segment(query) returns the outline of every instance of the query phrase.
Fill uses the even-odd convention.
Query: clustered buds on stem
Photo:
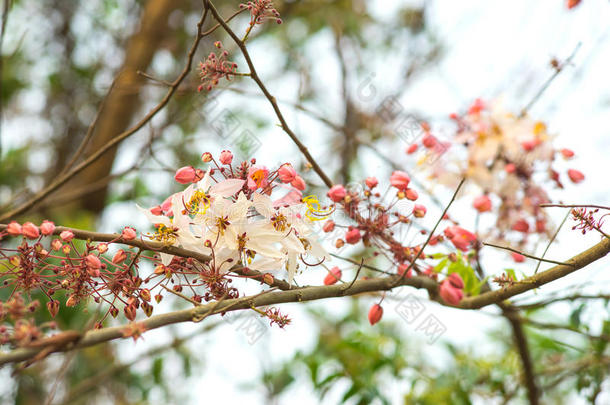
[[[246,9],[250,10],[251,19],[250,22],[250,26],[253,26],[257,24],[262,24],[269,19],[274,20],[278,24],[282,23],[279,12],[274,8],[271,0],[253,0],[255,1],[250,1],[245,4],[240,4],[240,9]]]
[[[221,41],[216,41],[215,46],[221,51],[219,55],[216,55],[213,51],[209,54],[205,62],[201,62],[199,67],[200,69],[200,76],[202,83],[199,87],[198,91],[205,89],[210,92],[219,82],[223,77],[230,81],[232,77],[236,72],[237,64],[228,60],[228,51],[223,49]]]

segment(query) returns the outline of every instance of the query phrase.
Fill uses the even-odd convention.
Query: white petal
[[[210,194],[219,195],[224,197],[228,197],[233,195],[241,190],[245,181],[240,179],[229,179],[218,183],[214,185],[210,188]]]

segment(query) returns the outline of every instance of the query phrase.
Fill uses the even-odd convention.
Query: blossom
[[[365,179],[365,183],[367,186],[368,187],[372,189],[376,187],[378,185],[378,181],[376,177],[368,177]]]
[[[418,193],[413,189],[409,188],[405,190],[405,195],[408,200],[413,201],[417,200],[419,196]]]
[[[220,79],[224,77],[230,81],[237,68],[237,64],[228,60],[228,51],[222,49],[222,45],[220,41],[214,43],[215,47],[221,50],[218,56],[213,52],[209,54],[205,62],[201,62],[199,66],[200,72],[200,78],[203,83],[198,87],[198,91],[200,91],[204,88],[209,91],[218,84]]]
[[[456,248],[465,252],[469,250],[469,246],[476,241],[476,235],[468,231],[461,227],[457,226],[450,226],[443,231],[445,235],[452,243]]]
[[[240,4],[240,9],[246,9],[250,10],[251,17],[250,24],[252,26],[264,23],[265,20],[269,19],[273,20],[278,24],[282,23],[279,12],[275,9],[271,0],[253,0],[255,1],[250,1],[245,4]]]
[[[480,213],[486,212],[490,211],[492,207],[492,203],[490,198],[486,195],[482,195],[474,199],[473,203],[473,207]]]
[[[61,240],[62,240],[65,242],[70,242],[74,237],[75,236],[73,232],[68,230],[64,230],[66,231],[62,231],[59,236],[60,236]]]
[[[41,233],[46,236],[53,234],[53,233],[55,229],[55,225],[52,221],[44,220],[40,226]]]
[[[22,233],[26,238],[31,239],[36,239],[40,236],[40,232],[38,227],[31,222],[25,222],[22,226],[22,230],[21,228]]]
[[[420,218],[424,217],[427,211],[426,207],[423,205],[419,204],[415,204],[412,212],[415,218]]]
[[[327,196],[334,202],[339,202],[343,200],[347,194],[347,192],[343,185],[338,184],[331,187],[327,193]]]
[[[223,165],[230,165],[233,159],[233,155],[230,151],[226,150],[224,150],[220,153],[219,160]]]
[[[296,171],[290,163],[286,163],[281,166],[278,170],[278,175],[282,183],[290,183],[294,180],[297,175]]]
[[[298,175],[296,175],[290,184],[297,189],[301,191],[305,190],[306,186],[305,181]]]
[[[583,173],[575,169],[569,169],[567,173],[570,180],[574,183],[579,183],[583,181],[585,177]]]
[[[179,183],[183,184],[187,184],[193,182],[197,180],[197,173],[196,169],[191,166],[186,166],[177,170],[175,174],[174,179]]]
[[[390,182],[392,186],[402,191],[406,190],[410,181],[410,178],[408,174],[402,171],[394,171],[391,176],[390,178]]]
[[[361,235],[360,230],[356,228],[350,227],[346,233],[345,235],[345,239],[347,243],[354,244],[358,243],[361,239]]]
[[[332,232],[335,228],[335,222],[332,220],[327,220],[322,228],[325,233]]]
[[[528,222],[524,219],[518,219],[513,225],[511,229],[518,232],[527,233],[529,230],[529,226]]]
[[[330,269],[330,270],[324,279],[324,284],[327,285],[332,285],[334,284],[341,279],[342,275],[342,272],[339,267],[336,266]]]
[[[132,240],[136,238],[137,236],[136,230],[134,228],[130,227],[125,227],[123,230],[121,235],[124,240]]]
[[[440,285],[439,290],[439,294],[443,300],[447,303],[451,305],[457,306],[463,297],[463,293],[461,289],[457,288],[453,285],[452,285],[450,281],[446,279]]]
[[[11,221],[7,226],[6,230],[9,235],[14,236],[20,235],[22,232],[22,226],[18,223],[15,221]]]
[[[514,261],[518,263],[521,263],[525,261],[525,256],[524,256],[521,254],[515,252],[511,252],[511,255]]]
[[[259,188],[265,188],[269,184],[268,177],[269,173],[268,169],[264,166],[250,166],[247,177],[247,185],[250,190],[255,190]]]
[[[561,149],[561,151],[560,151],[563,157],[566,159],[572,158],[574,156],[574,152],[572,150],[564,148],[565,149]]]

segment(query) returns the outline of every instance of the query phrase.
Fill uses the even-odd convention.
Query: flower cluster
[[[240,9],[248,9],[250,12],[251,21],[250,19],[250,26],[253,26],[257,24],[263,24],[267,20],[274,20],[278,24],[282,23],[279,12],[275,9],[271,0],[256,0],[254,1],[250,1],[245,4],[240,4]]]
[[[303,197],[302,192],[306,187],[304,181],[288,162],[273,170],[258,164],[255,159],[233,166],[233,155],[228,151],[222,151],[217,162],[209,153],[203,153],[202,160],[207,163],[212,162],[215,167],[209,167],[201,179],[199,170],[190,167],[180,168],[176,174],[176,180],[182,183],[192,183],[184,190],[172,195],[161,205],[147,209],[141,209],[156,228],[156,232],[148,237],[171,246],[178,246],[210,256],[210,260],[207,264],[207,277],[220,278],[234,266],[240,266],[260,271],[275,270],[285,268],[288,272],[290,282],[306,256],[310,256],[319,261],[327,258],[327,253],[313,236],[312,219],[310,214],[312,197]],[[161,258],[163,266],[171,266],[173,256],[162,253]],[[273,198],[282,193],[281,197]]]
[[[210,91],[220,82],[218,81],[224,77],[230,81],[232,77],[236,72],[237,64],[228,60],[228,51],[223,49],[221,41],[215,42],[215,47],[222,51],[218,56],[213,52],[209,54],[205,62],[200,62],[200,76],[202,83],[198,88],[198,91],[202,91],[205,87],[206,91]]]

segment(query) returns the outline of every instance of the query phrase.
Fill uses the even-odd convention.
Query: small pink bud
[[[105,253],[108,249],[108,244],[106,243],[100,243],[97,245],[97,249],[100,254],[101,254]]]
[[[572,182],[576,184],[582,182],[585,178],[584,174],[581,172],[577,170],[573,169],[569,169],[567,173],[568,173],[568,176]]]
[[[15,221],[11,221],[7,226],[6,230],[9,235],[13,236],[17,236],[21,234],[22,232],[22,226],[18,223]]]
[[[55,229],[55,225],[52,221],[44,220],[40,226],[41,233],[46,236],[53,234],[53,233]]]
[[[22,233],[26,238],[31,239],[36,239],[40,236],[40,232],[38,227],[31,222],[27,222],[23,224],[22,229]]]
[[[112,262],[115,264],[119,264],[123,262],[127,257],[126,253],[123,249],[119,249],[115,254],[112,259]]]
[[[54,239],[51,243],[51,248],[56,251],[59,251],[62,247],[62,241],[59,239]]]
[[[339,268],[339,267],[336,266],[332,268],[331,269],[324,279],[324,284],[327,285],[331,285],[335,284],[338,280],[340,280],[342,276],[342,272]]]
[[[335,225],[334,221],[330,220],[326,221],[323,227],[323,231],[327,233],[333,231],[335,227]]]
[[[378,181],[376,177],[367,177],[365,181],[366,185],[371,189],[375,188],[378,184]]]
[[[208,163],[208,162],[212,161],[212,154],[210,152],[206,152],[202,154],[201,159],[204,163]]]
[[[539,233],[544,233],[546,230],[546,220],[542,219],[538,219],[540,220],[536,220],[536,232]]]
[[[290,184],[297,189],[301,191],[305,190],[306,186],[306,184],[304,180],[298,175],[296,175]]]
[[[281,182],[285,183],[289,183],[293,181],[297,175],[296,171],[295,170],[290,163],[289,163],[282,165],[278,170],[278,175],[280,179]]]
[[[131,321],[134,321],[136,317],[136,309],[134,305],[132,304],[131,304],[124,307],[124,313],[127,319]]]
[[[57,314],[59,310],[60,304],[58,300],[51,300],[46,303],[47,307],[47,308],[52,317],[54,318]]]
[[[522,148],[527,152],[532,151],[538,144],[535,139],[532,139],[524,141],[521,144]]]
[[[152,214],[158,216],[163,214],[163,210],[161,206],[160,205],[150,208],[151,215]]]
[[[413,201],[417,200],[418,198],[418,193],[413,189],[409,188],[405,191],[405,195],[408,200]]]
[[[529,225],[527,221],[523,219],[518,219],[513,225],[511,229],[518,232],[527,233],[529,230]]]
[[[233,155],[230,151],[226,150],[223,150],[220,154],[219,159],[220,163],[221,163],[224,165],[230,165],[233,159]]]
[[[486,212],[490,211],[492,207],[492,203],[490,198],[486,195],[482,195],[474,199],[473,203],[473,207],[480,213]]]
[[[441,284],[439,289],[439,293],[442,299],[447,303],[451,305],[457,306],[461,300],[463,296],[463,292],[459,289],[452,286],[448,280],[444,280]]]
[[[411,144],[406,150],[406,153],[410,155],[416,152],[418,148],[418,145],[414,143],[415,144]]]
[[[427,211],[426,207],[420,204],[415,204],[413,208],[413,213],[414,217],[419,218],[420,218],[424,217]]]
[[[394,171],[391,176],[390,178],[390,182],[392,186],[400,190],[406,190],[410,181],[410,178],[407,173],[406,173],[402,171]]]
[[[513,259],[516,263],[521,263],[525,261],[525,256],[524,256],[520,254],[515,252],[511,252],[511,255]]]
[[[470,115],[475,115],[480,113],[485,107],[485,106],[483,102],[480,98],[477,98],[470,107],[468,111],[469,116]]]
[[[409,268],[409,264],[403,263],[399,265],[398,270],[398,275],[405,278],[411,278],[412,276],[412,268]],[[406,270],[407,272],[405,276],[405,274]],[[407,270],[408,268],[408,272]]]
[[[67,300],[66,302],[66,306],[68,307],[72,307],[78,304],[78,300],[76,296],[75,295],[71,295]]]
[[[381,319],[383,315],[383,308],[378,304],[374,304],[370,309],[368,315],[368,319],[370,324],[373,325],[379,322]]]
[[[59,236],[60,236],[61,240],[62,240],[65,242],[70,242],[74,237],[74,235],[72,231],[66,230],[64,231],[62,231]]]
[[[350,244],[354,244],[358,243],[361,239],[361,235],[359,230],[356,228],[350,227],[348,231],[345,236],[345,241]]]
[[[568,159],[573,157],[574,156],[574,152],[572,150],[564,148],[564,149],[561,150],[561,153],[565,159]]]
[[[327,195],[331,200],[335,202],[339,202],[343,200],[347,194],[347,192],[343,185],[338,184],[331,187],[327,193]]]
[[[437,139],[432,135],[428,133],[423,137],[422,142],[422,143],[424,147],[429,149],[434,148],[437,144]]]
[[[177,170],[175,174],[174,178],[178,183],[183,184],[187,184],[196,181],[197,173],[195,169],[191,166],[186,166]]]
[[[464,287],[464,283],[461,277],[458,273],[451,273],[448,277],[448,282],[454,287],[459,289],[463,289]]]
[[[505,165],[505,171],[510,174],[514,173],[516,171],[516,167],[515,164],[511,163],[509,163]]]
[[[137,233],[135,229],[131,227],[125,227],[123,230],[121,235],[124,240],[132,240],[136,238],[137,237]]]
[[[93,269],[100,269],[101,267],[101,263],[100,259],[96,256],[92,254],[90,254],[85,257],[85,261],[88,268]]]

